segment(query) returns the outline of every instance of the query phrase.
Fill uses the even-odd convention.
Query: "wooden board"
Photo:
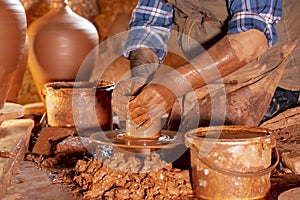
[[[3,108],[1,109],[0,110],[0,122],[2,122],[9,119],[15,119],[23,116],[24,114],[24,109],[22,105],[11,103],[5,103]]]
[[[1,200],[6,191],[8,186],[9,186],[12,178],[17,172],[24,158],[25,153],[28,149],[31,133],[34,126],[34,121],[30,119],[19,119],[15,120],[10,120],[4,121],[1,126],[0,139],[0,151],[9,152],[12,157],[0,157],[0,181],[1,185],[0,190],[0,198]]]
[[[287,110],[262,124],[262,127],[267,128],[272,130],[276,137],[277,141],[276,145],[279,151],[281,159],[281,163],[295,174],[300,174],[300,106],[293,108]]]

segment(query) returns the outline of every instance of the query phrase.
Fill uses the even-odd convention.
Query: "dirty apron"
[[[257,126],[261,120],[268,107],[274,93],[282,77],[286,65],[291,61],[281,52],[281,47],[285,44],[294,40],[285,38],[287,29],[284,18],[277,26],[277,30],[279,35],[279,40],[276,44],[260,57],[231,74],[206,86],[184,96],[183,101],[175,104],[170,114],[170,119],[167,125],[167,129],[186,131],[192,129],[196,126],[223,125],[238,125]],[[174,7],[175,13],[175,21],[178,27],[179,32],[187,35],[200,43],[205,49],[212,45],[226,34],[229,15],[226,5],[226,0],[167,0]],[[178,41],[185,55],[190,58],[199,52],[186,37],[182,37],[179,33]],[[292,13],[286,8],[283,13],[283,19],[287,13]],[[290,4],[290,1],[284,0],[285,4]],[[218,105],[218,102],[226,102],[222,104]],[[292,3],[299,4],[296,0]]]

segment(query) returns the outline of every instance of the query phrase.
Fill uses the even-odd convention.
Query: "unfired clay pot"
[[[28,61],[29,67],[38,90],[40,93],[42,90],[45,83],[56,81],[75,81],[73,80],[88,81],[95,63],[96,57],[90,55],[93,49],[97,46],[99,39],[97,30],[91,22],[73,12],[69,6],[67,0],[52,0],[51,5],[51,9],[48,13],[31,24],[28,30],[29,44],[29,57]],[[84,69],[80,68],[82,63],[87,58],[85,57],[89,56],[88,62],[85,61],[85,65]],[[80,69],[80,76],[77,76],[79,69]]]
[[[12,84],[14,78],[16,74],[24,53],[25,44],[27,27],[25,10],[19,0],[0,0],[0,7],[1,8],[0,15],[0,76],[0,108],[3,107]]]
[[[21,59],[14,77],[13,82],[13,83],[10,88],[6,101],[8,102],[17,103],[20,90],[22,86],[22,84],[24,77],[25,72],[27,67],[28,53],[28,37],[26,37],[25,46]]]

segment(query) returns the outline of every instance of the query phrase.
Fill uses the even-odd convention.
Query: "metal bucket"
[[[275,168],[279,161],[279,157],[275,147],[276,141],[270,130],[253,127],[233,126],[199,128],[188,132],[185,136],[185,143],[191,152],[192,181],[195,194],[198,198],[205,199],[226,199],[230,200],[237,199],[258,199],[264,197],[270,189],[270,179],[271,171]],[[277,160],[272,165],[272,149],[275,152]]]
[[[112,118],[111,97],[115,84],[110,81],[101,81],[97,83],[91,82],[51,82],[44,85],[43,95],[45,96],[48,123],[50,126],[69,127],[75,127],[81,130],[100,127],[103,131],[112,130]]]

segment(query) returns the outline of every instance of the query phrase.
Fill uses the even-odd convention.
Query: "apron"
[[[166,127],[171,130],[180,130],[184,132],[199,126],[220,125],[239,125],[256,126],[258,125],[267,109],[275,91],[284,74],[285,68],[291,62],[290,57],[283,52],[281,47],[285,44],[292,41],[284,37],[286,30],[284,26],[284,19],[277,26],[277,30],[279,34],[279,40],[276,44],[260,57],[231,74],[218,81],[211,83],[206,86],[184,96],[182,102],[179,102],[175,105],[170,114],[170,119]],[[178,42],[187,58],[190,59],[202,52],[195,44],[194,46],[192,40],[198,41],[204,48],[208,48],[221,38],[226,34],[229,15],[226,5],[226,0],[167,0],[167,2],[173,6],[175,11],[174,18],[179,30]],[[284,15],[291,12],[285,10]],[[289,45],[285,50],[289,51]],[[226,102],[219,104],[217,102]],[[295,3],[299,2],[294,0]]]
[[[293,42],[293,41],[297,41],[297,44],[295,48],[292,52],[288,57],[288,61],[286,65],[286,68],[282,76],[278,86],[288,90],[297,91],[295,90],[300,90],[300,47],[299,43],[300,37],[300,12],[296,12],[300,10],[300,0],[283,0],[283,16],[279,23],[278,27],[279,37],[278,46],[282,45]]]

